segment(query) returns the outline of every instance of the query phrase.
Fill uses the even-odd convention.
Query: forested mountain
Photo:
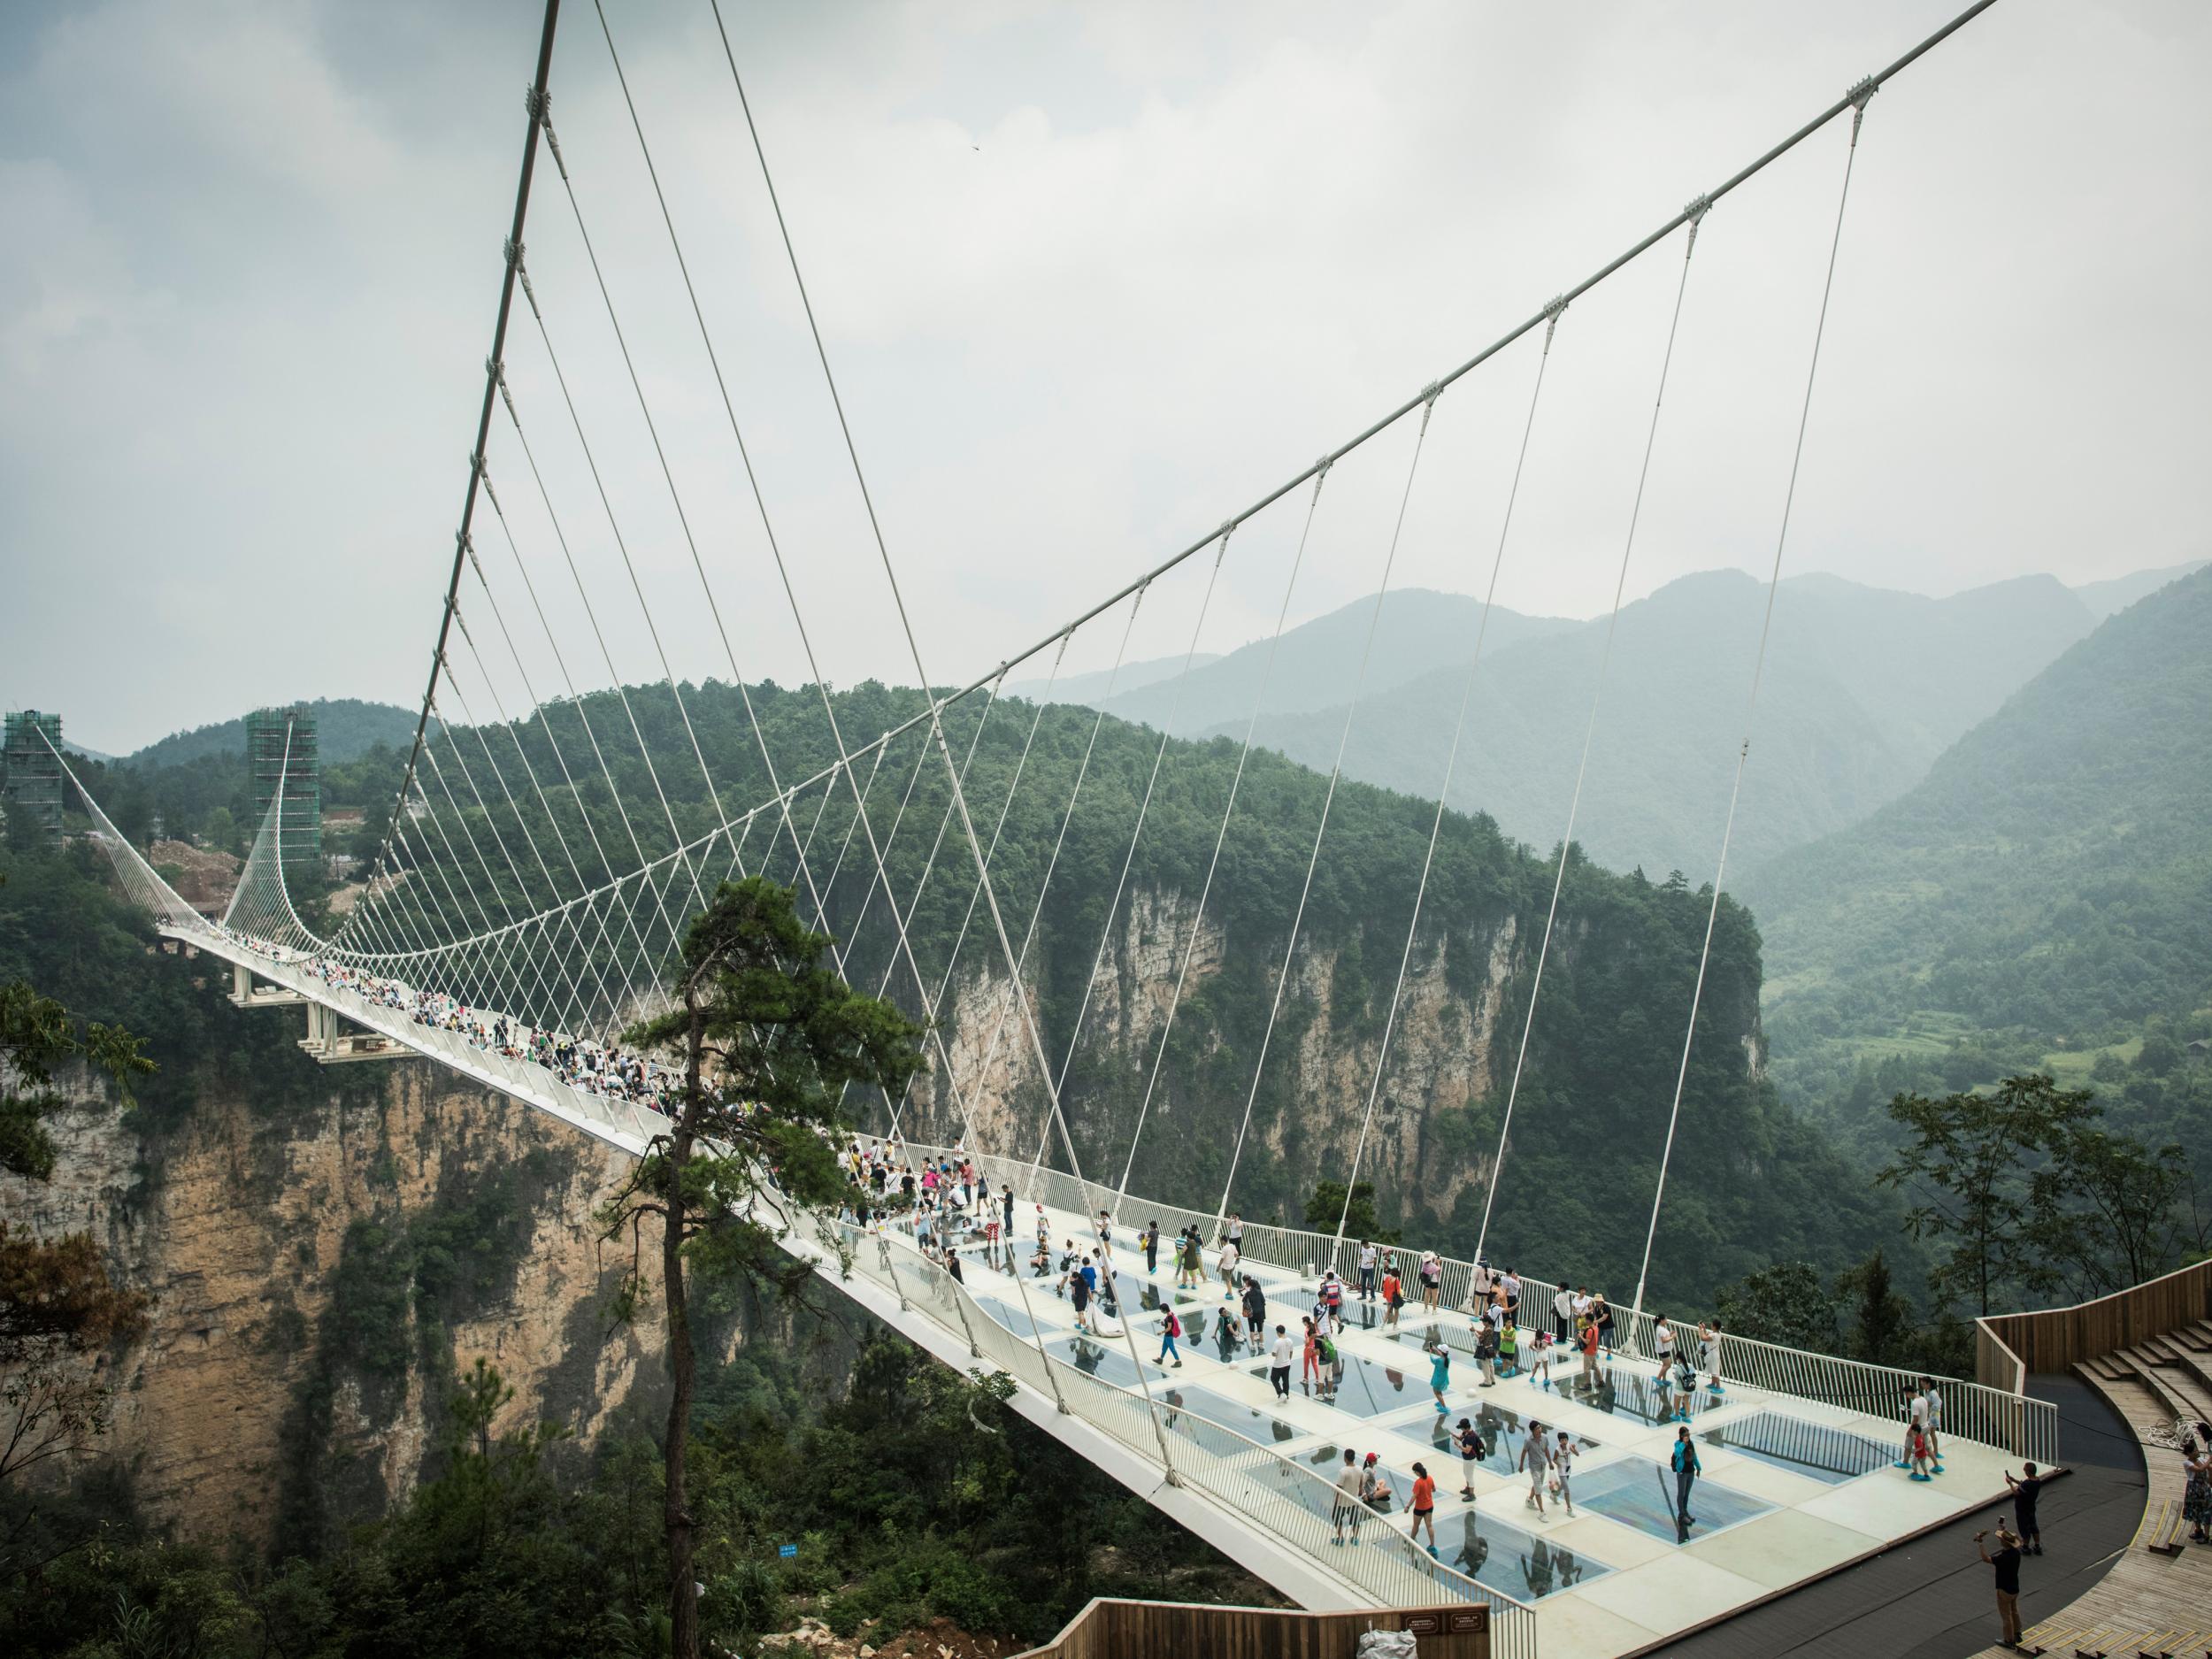
[[[1739,890],[1760,917],[1769,957],[1768,1011],[1778,1074],[1792,1098],[1828,1099],[1888,1055],[1957,1056],[1951,1087],[1988,1080],[1996,1070],[2129,1040],[2154,1016],[2183,1020],[2212,1001],[2212,569],[2200,569],[2113,617],[2031,681],[1937,761],[1926,780],[1862,825],[1792,852],[1751,875]],[[1882,1083],[1858,1078],[1857,1097],[1886,1092]]]
[[[1578,860],[1571,874],[1543,989],[1491,1248],[1621,1289],[1633,1283],[1707,906],[1694,887],[1610,873]],[[1025,968],[1086,1171],[1121,1177],[1237,757],[1227,740],[1170,744],[1119,906],[1113,904],[1159,740],[1153,732],[1105,720]],[[1363,1156],[1386,1220],[1460,1250],[1473,1245],[1552,879],[1550,862],[1510,845],[1486,818],[1448,816],[1401,1012]],[[1232,1196],[1248,1215],[1294,1217],[1317,1179],[1341,1179],[1358,1138],[1434,809],[1416,798],[1353,784],[1339,789]],[[1776,1100],[1760,1068],[1758,940],[1748,916],[1724,904],[1654,1282],[1687,1298],[1751,1270],[1777,1248],[1837,1265],[1886,1236],[1889,1215]],[[1324,777],[1270,753],[1248,764],[1131,1178],[1133,1190],[1211,1209],[1223,1196],[1326,785]],[[985,1064],[1006,972],[986,917],[969,931],[942,1017],[964,1102],[983,1144],[1033,1153],[1046,1123],[1044,1088],[1018,1026]],[[580,713],[601,735],[629,824],[594,774],[567,787],[540,725],[518,733],[548,792],[541,806],[515,772],[534,835],[550,849],[555,822],[596,882],[586,814],[603,847],[626,849],[633,828],[651,857],[672,845],[653,788],[611,692],[586,698]],[[841,867],[827,905],[856,983],[915,999],[871,865],[844,781],[802,790],[792,811],[818,881]],[[1028,926],[1096,715],[1060,704],[1044,710],[991,868],[1016,943]],[[946,776],[919,728],[896,741],[870,790],[870,818],[902,895],[916,885],[949,804]],[[686,702],[726,810],[771,794],[734,689],[687,687]],[[688,839],[718,823],[666,687],[629,689],[678,828]],[[974,891],[972,856],[953,828],[909,924],[923,976],[935,993]],[[489,866],[471,872],[493,911],[549,904],[518,823],[503,803],[487,818],[470,804],[471,827]],[[988,713],[965,787],[981,834],[998,821],[1036,710],[1003,698]],[[835,758],[816,695],[762,686],[752,693],[787,786]],[[839,695],[846,732],[886,731],[919,705],[915,693],[866,684]],[[770,814],[747,834],[748,864],[792,880],[794,841]],[[923,1124],[951,1136],[964,1121],[941,1073],[919,1103]],[[575,703],[549,710],[565,751],[588,755]],[[953,753],[966,754],[983,700],[970,699],[948,718]],[[458,753],[438,745],[457,788],[484,751],[465,733]],[[671,908],[688,912],[687,879],[664,868]]]
[[[415,710],[354,699],[317,699],[306,705],[317,715],[319,754],[325,764],[356,759],[380,742],[404,749],[412,741],[418,717]],[[245,722],[242,717],[175,733],[145,747],[126,758],[125,764],[143,768],[181,765],[209,757],[242,757],[245,749]]]

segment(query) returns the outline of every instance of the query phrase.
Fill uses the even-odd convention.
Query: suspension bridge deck
[[[1597,1388],[1577,1389],[1578,1360],[1556,1359],[1548,1387],[1525,1374],[1480,1385],[1465,1313],[1408,1305],[1393,1325],[1381,1305],[1348,1295],[1337,1372],[1317,1379],[1294,1367],[1288,1397],[1275,1394],[1266,1354],[1231,1332],[1213,1249],[1198,1288],[1179,1290],[1169,1262],[1148,1272],[1135,1231],[1156,1215],[1171,1229],[1188,1213],[1132,1196],[1114,1233],[1117,1313],[1085,1334],[1056,1281],[1026,1263],[1042,1202],[1057,1261],[1063,1240],[1094,1241],[1093,1189],[1064,1174],[981,1157],[995,1189],[1018,1192],[1016,1256],[995,1256],[979,1238],[957,1244],[964,1279],[957,1285],[906,1235],[819,1221],[787,1240],[853,1301],[949,1364],[1009,1372],[1023,1414],[1303,1606],[1322,1609],[1462,1601],[1487,1607],[1497,1653],[1634,1654],[1767,1601],[2001,1499],[2014,1448],[1947,1434],[1943,1476],[1917,1484],[1894,1467],[1899,1432],[1893,1416],[1744,1380],[1693,1396],[1689,1425],[1701,1465],[1686,1539],[1676,1525],[1667,1456],[1676,1433],[1647,1358],[1607,1354]],[[169,929],[310,1002],[635,1154],[643,1150],[660,1119],[324,982],[303,964],[200,923]],[[1266,1295],[1268,1333],[1312,1310],[1318,1283],[1289,1233],[1255,1226],[1244,1265]],[[1548,1494],[1542,1517],[1524,1505],[1529,1482],[1514,1466],[1531,1424],[1574,1437],[1573,1515]],[[1344,1448],[1375,1453],[1392,1502],[1336,1527],[1333,1479]],[[1435,1556],[1410,1540],[1414,1463],[1437,1480]],[[1461,1460],[1447,1435],[1463,1416],[1477,1428],[1481,1452],[1464,1502]],[[1160,1358],[1162,1314],[1172,1306],[1185,1325],[1179,1368]],[[1445,1414],[1430,1400],[1430,1349],[1452,1352]]]

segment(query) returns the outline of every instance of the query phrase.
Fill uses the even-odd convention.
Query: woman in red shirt
[[[1429,1553],[1434,1557],[1438,1555],[1432,1517],[1436,1486],[1423,1463],[1417,1462],[1411,1466],[1416,1478],[1411,1497],[1411,1537],[1417,1544],[1424,1526],[1427,1527]]]

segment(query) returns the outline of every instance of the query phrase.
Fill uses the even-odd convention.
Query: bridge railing
[[[1794,1396],[1901,1425],[1903,1402],[1916,1391],[1916,1373],[1725,1333],[1720,1348],[1720,1370],[1726,1382]],[[1944,1431],[2048,1464],[2056,1458],[2057,1417],[2055,1405],[2001,1388],[1943,1376]],[[1313,1231],[1245,1222],[1242,1253],[1251,1260],[1310,1278],[1328,1267],[1356,1285],[1358,1241]],[[974,1159],[997,1191],[1010,1188],[1021,1199],[1087,1216],[1115,1208],[1117,1191],[1052,1170],[985,1154]],[[1157,1218],[1166,1233],[1195,1224],[1210,1246],[1219,1226],[1216,1215],[1133,1195],[1121,1199],[1118,1225],[1134,1228]],[[1616,1347],[1638,1356],[1656,1355],[1657,1319],[1652,1313],[1616,1308]],[[1439,1310],[1468,1311],[1475,1266],[1469,1261],[1442,1257]],[[1520,1325],[1527,1330],[1549,1325],[1558,1284],[1523,1274]],[[1386,1246],[1405,1280],[1408,1306],[1419,1303],[1418,1252],[1402,1246]],[[1448,1347],[1472,1354],[1472,1333],[1440,1319],[1437,1333]],[[916,1156],[957,1156],[953,1148],[908,1142]]]
[[[1432,1560],[1380,1517],[1365,1512],[1359,1545],[1337,1548],[1332,1516],[1339,1496],[1333,1483],[1263,1445],[1185,1409],[1170,1385],[1155,1384],[1152,1402],[1050,1355],[991,1317],[949,1274],[899,1244],[851,1225],[821,1218],[816,1229],[826,1247],[842,1249],[854,1273],[874,1282],[964,1341],[978,1359],[1002,1371],[1156,1466],[1162,1463],[1162,1437],[1173,1478],[1314,1559],[1379,1602],[1400,1606],[1427,1605],[1442,1599],[1484,1604],[1491,1609],[1493,1651],[1509,1659],[1533,1659],[1536,1650],[1534,1609]]]

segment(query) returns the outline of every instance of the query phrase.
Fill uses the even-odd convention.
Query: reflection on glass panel
[[[1894,1448],[1847,1430],[1808,1422],[1781,1413],[1763,1411],[1702,1432],[1697,1437],[1707,1445],[1729,1450],[1828,1484],[1836,1484],[1887,1465],[1895,1455]]]

